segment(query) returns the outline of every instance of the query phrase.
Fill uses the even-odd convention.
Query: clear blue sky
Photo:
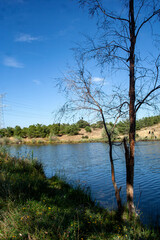
[[[80,9],[78,5],[78,1],[64,0],[0,0],[0,76],[0,94],[6,93],[4,100],[4,117],[5,127],[19,125],[22,127],[39,123],[48,125],[54,121],[52,112],[56,111],[60,107],[64,101],[63,97],[54,86],[54,78],[61,76],[61,73],[66,69],[67,63],[73,64],[72,52],[71,48],[82,39],[82,34],[92,35],[96,29],[95,20],[90,18],[86,9]],[[113,5],[116,0],[108,0],[107,3]],[[94,77],[99,77],[98,74]]]

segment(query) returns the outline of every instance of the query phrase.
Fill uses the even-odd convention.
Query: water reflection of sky
[[[112,208],[116,207],[116,204],[114,190],[111,179],[111,171],[108,153],[108,145],[103,143],[90,143],[86,144],[70,144],[58,145],[36,146],[15,146],[9,147],[12,154],[15,155],[18,153],[26,156],[28,152],[31,156],[34,151],[34,156],[43,164],[45,173],[48,178],[56,174],[57,174],[64,178],[69,182],[73,184],[79,184],[85,188],[90,188],[93,199],[95,199],[103,206]],[[136,144],[135,170],[134,183],[135,204],[143,211],[144,222],[147,222],[148,216],[151,220],[151,216],[156,220],[156,214],[160,214],[160,190],[159,186],[160,176],[160,142],[140,142]],[[118,187],[122,186],[121,194],[123,202],[126,201],[126,192],[125,194],[126,182],[125,163],[123,146],[118,147],[114,146],[113,151],[114,152],[115,174]]]

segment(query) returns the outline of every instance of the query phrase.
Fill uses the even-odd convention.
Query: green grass
[[[13,239],[22,240],[51,240],[58,239],[81,240],[88,239],[88,240],[109,239],[160,239],[158,234],[152,230],[143,227],[137,219],[132,219],[134,220],[129,222],[126,211],[122,219],[120,219],[115,210],[111,212],[105,209],[99,207],[91,200],[90,195],[86,193],[78,187],[75,189],[62,180],[55,176],[50,179],[46,179],[41,165],[35,161],[27,159],[18,159],[10,156],[4,152],[0,152],[0,239],[9,240]]]

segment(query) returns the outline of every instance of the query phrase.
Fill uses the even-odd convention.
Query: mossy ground
[[[120,219],[116,211],[111,212],[99,207],[91,200],[90,195],[87,194],[79,188],[74,189],[74,188],[55,176],[50,179],[46,179],[41,165],[35,161],[33,161],[26,159],[19,159],[8,156],[8,154],[4,152],[0,152],[0,239],[5,240],[17,239],[18,240],[54,240],[63,239],[76,240],[89,239],[128,239],[160,239],[159,235],[153,230],[144,228],[137,219],[129,221],[127,217],[124,217]]]

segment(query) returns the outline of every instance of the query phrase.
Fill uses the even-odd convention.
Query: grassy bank
[[[74,140],[69,139],[67,140],[61,140],[57,138],[53,139],[45,138],[41,139],[43,138],[24,139],[22,138],[19,139],[15,138],[7,138],[5,137],[0,139],[0,145],[4,146],[5,145],[19,145],[23,144],[28,145],[40,145],[57,144],[71,144],[84,143],[101,142],[106,142],[108,141],[107,138],[98,138],[86,139],[84,138],[76,140],[72,139]]]
[[[109,139],[105,138],[87,139],[75,140],[58,140],[60,139],[51,140],[48,138],[42,139],[38,138],[30,139],[22,139],[18,140],[15,138],[9,139],[11,138],[1,138],[0,140],[0,144],[1,146],[10,145],[40,145],[57,144],[70,144],[87,143],[92,143],[96,142],[107,143]],[[155,139],[151,138],[142,138],[138,137],[137,139],[136,137],[136,142],[145,141],[160,141],[160,138]],[[118,138],[113,141],[114,142],[122,142],[123,137],[118,139]]]
[[[127,215],[126,212],[121,220],[115,211],[110,212],[95,205],[88,194],[85,194],[80,188],[74,189],[69,185],[57,177],[46,179],[43,171],[41,165],[34,161],[27,159],[19,159],[8,156],[8,154],[4,152],[0,152],[0,239],[37,240],[46,239],[44,240],[69,239],[79,240],[90,239],[160,239],[158,234],[152,230],[142,227],[138,220],[134,219],[131,223],[127,219]]]

